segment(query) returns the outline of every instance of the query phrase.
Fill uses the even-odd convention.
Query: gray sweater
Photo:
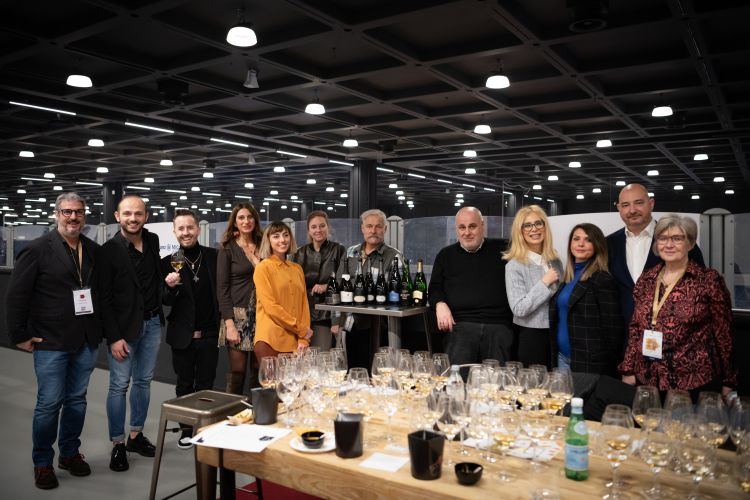
[[[549,313],[548,302],[557,290],[558,282],[548,287],[542,282],[542,278],[546,271],[544,267],[530,262],[525,264],[514,259],[507,263],[505,271],[505,285],[509,304],[513,314],[513,322],[518,325],[531,328],[549,328]],[[561,261],[556,259],[549,263],[558,271],[562,279],[563,271]]]

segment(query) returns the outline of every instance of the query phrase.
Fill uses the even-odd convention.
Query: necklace
[[[185,256],[185,260],[189,265],[188,269],[190,270],[193,275],[193,281],[197,283],[199,280],[198,273],[200,269],[202,262],[202,251],[199,250],[199,254],[195,261],[192,261]],[[196,268],[197,265],[197,270]]]

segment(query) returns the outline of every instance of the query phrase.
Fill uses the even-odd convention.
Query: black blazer
[[[188,347],[192,339],[192,334],[194,330],[195,314],[193,288],[187,283],[193,277],[184,265],[180,272],[182,285],[171,288],[165,284],[162,299],[164,305],[171,306],[167,320],[166,343],[176,349],[184,349]],[[200,246],[203,257],[203,264],[206,268],[210,281],[210,288],[213,300],[214,316],[217,320],[216,329],[218,334],[220,316],[216,292],[217,249]],[[171,257],[167,256],[161,259],[161,270],[163,277],[173,271],[170,263]]]
[[[579,281],[572,290],[568,305],[568,332],[571,348],[571,371],[595,374],[611,374],[617,377],[617,366],[619,362],[622,344],[623,327],[618,294],[614,279],[609,273],[600,271],[595,273],[586,281]],[[550,302],[550,322],[552,355],[553,363],[557,360],[558,349],[557,342],[557,329],[559,320],[557,304],[557,299],[563,287],[562,284]]]
[[[138,278],[127,249],[119,239],[121,236],[119,232],[102,246],[100,269],[101,285],[102,316],[105,336],[109,345],[121,339],[131,342],[137,339],[142,329],[144,318],[144,299],[141,289],[141,284]],[[156,269],[160,270],[159,243],[158,236],[144,228],[142,234],[147,249],[156,263]],[[162,302],[162,286],[157,287],[158,303]],[[159,311],[159,315],[162,325],[164,324],[163,312]]]
[[[624,327],[626,332],[634,310],[633,288],[635,284],[627,267],[626,250],[626,242],[625,227],[613,233],[606,237],[608,248],[608,269],[615,279],[621,302],[621,313],[624,320]],[[650,249],[643,271],[650,269],[663,260]],[[689,254],[689,258],[705,268],[705,266],[701,250],[696,244]],[[653,238],[649,248],[653,248]]]
[[[13,345],[26,341],[32,337],[41,337],[43,341],[34,345],[35,349],[74,352],[78,350],[85,342],[94,348],[101,340],[102,336],[100,292],[97,277],[98,271],[97,262],[102,247],[81,234],[80,239],[84,256],[82,273],[84,284],[92,288],[93,314],[75,316],[72,290],[81,287],[75,263],[65,247],[66,243],[55,228],[46,234],[34,240],[18,254],[9,283],[6,300],[6,315],[8,334]]]

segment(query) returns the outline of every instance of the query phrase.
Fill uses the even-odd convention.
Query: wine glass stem
[[[617,496],[618,484],[618,480],[617,475],[619,468],[620,464],[615,462],[612,466],[613,469],[612,474],[612,496],[615,497]]]

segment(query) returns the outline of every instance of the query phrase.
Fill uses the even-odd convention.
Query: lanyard
[[[684,270],[679,274],[672,284],[667,287],[660,301],[659,298],[659,290],[662,284],[662,279],[665,273],[665,268],[662,268],[657,277],[652,308],[652,328],[655,328],[657,321],[657,317],[659,312],[665,303],[669,295],[679,280],[681,279],[685,272]]]
[[[71,249],[69,245],[65,244],[69,251],[73,259],[76,270],[81,288],[83,288],[82,266],[83,254],[83,250],[80,241],[76,245],[76,250]],[[78,257],[76,260],[76,252]]]

